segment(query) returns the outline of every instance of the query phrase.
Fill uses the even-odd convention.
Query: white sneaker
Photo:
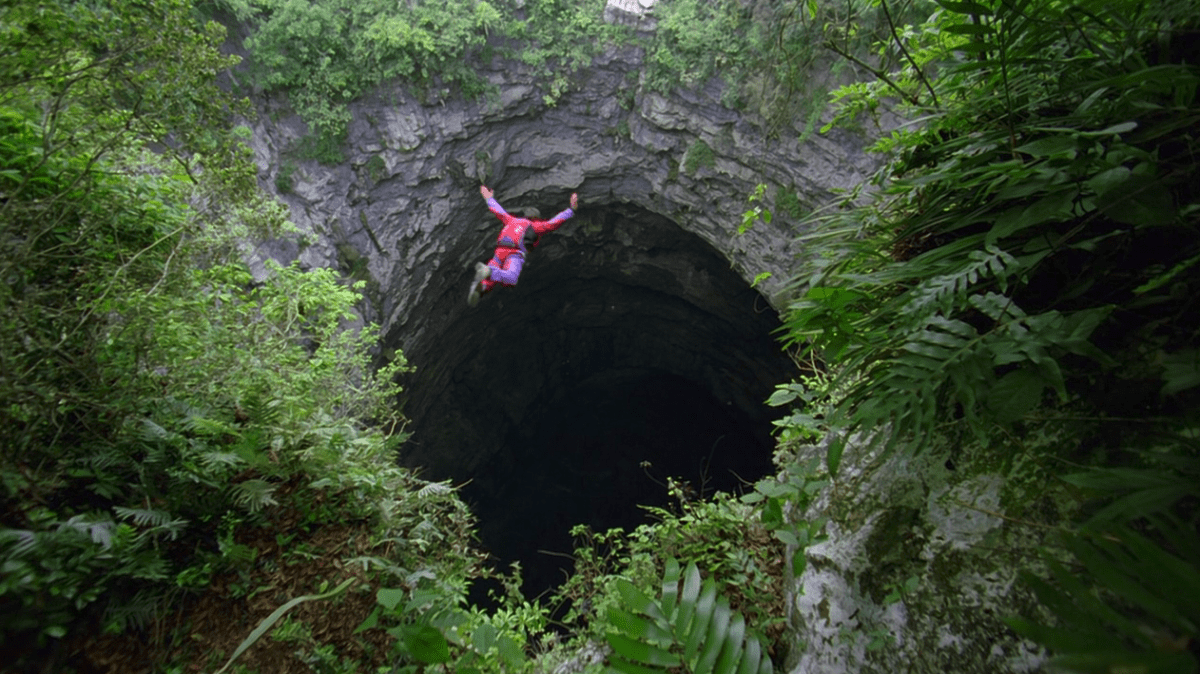
[[[474,307],[478,302],[482,294],[481,282],[491,276],[491,267],[483,263],[476,262],[476,268],[475,275],[470,287],[467,300],[469,306]]]

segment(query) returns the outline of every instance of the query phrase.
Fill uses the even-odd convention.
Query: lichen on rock
[[[838,476],[803,511],[789,514],[796,522],[827,519],[825,540],[796,552],[807,556],[806,571],[794,580],[789,619],[795,639],[787,669],[793,673],[934,672],[990,673],[1038,671],[1046,657],[1043,651],[1010,631],[1001,619],[1030,609],[1034,599],[1017,581],[1017,570],[1034,559],[1040,538],[1003,518],[1000,500],[1004,477],[962,460],[951,470],[946,451],[883,455],[860,442],[848,444]],[[825,455],[825,446],[813,446],[797,454],[800,464]]]

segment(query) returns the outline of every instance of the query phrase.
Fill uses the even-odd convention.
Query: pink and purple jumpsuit
[[[493,268],[490,278],[481,281],[481,290],[486,293],[496,285],[512,286],[516,284],[523,267],[524,260],[527,250],[524,244],[524,238],[527,229],[531,227],[537,236],[532,245],[536,247],[543,234],[557,229],[568,219],[574,215],[573,209],[568,208],[547,221],[521,218],[508,214],[493,197],[486,200],[489,209],[502,221],[503,226],[497,238],[497,243],[493,258],[486,263]]]

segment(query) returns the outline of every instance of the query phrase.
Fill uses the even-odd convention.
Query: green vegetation
[[[533,67],[542,81],[544,103],[554,105],[563,94],[573,88],[573,74],[591,63],[592,58],[609,46],[627,38],[627,30],[606,24],[603,20],[604,0],[526,0],[523,20],[515,17],[505,24],[502,35],[514,41],[511,50],[498,50],[500,54],[507,55]]]
[[[889,160],[872,180],[810,220],[816,227],[801,241],[814,255],[793,281],[796,296],[785,317],[788,340],[821,362],[830,379],[817,386],[795,385],[781,391],[780,400],[801,395],[807,405],[782,424],[796,438],[830,432],[842,440],[857,432],[889,452],[918,453],[940,445],[1000,466],[1012,480],[1071,500],[1077,520],[1044,522],[1061,532],[1046,548],[1050,577],[1029,576],[1031,585],[1056,620],[1012,618],[1012,627],[1052,649],[1057,667],[1083,672],[1196,672],[1196,585],[1197,401],[1200,367],[1195,346],[1200,330],[1193,299],[1200,282],[1200,242],[1196,124],[1200,121],[1199,76],[1189,35],[1197,28],[1195,4],[1026,0],[1015,2],[939,2],[944,9],[923,26],[895,28],[893,68],[872,67],[878,79],[840,89],[841,123],[900,101],[902,112],[923,122],[893,131],[874,145]],[[826,468],[836,475],[843,444],[830,443]]]
[[[715,167],[715,155],[710,146],[701,139],[697,139],[689,147],[685,155],[683,166],[684,171],[689,175],[694,175],[698,169],[702,167],[709,168]]]
[[[120,670],[193,664],[214,669],[250,631],[227,616],[252,614],[265,598],[274,609],[292,596],[319,594],[334,583],[362,580],[317,616],[303,605],[293,610],[319,626],[363,619],[373,585],[403,582],[465,596],[468,580],[481,574],[480,558],[471,548],[471,517],[450,488],[421,481],[394,465],[394,447],[405,436],[393,402],[402,357],[379,369],[370,362],[375,328],[344,329],[361,294],[330,271],[271,266],[266,278],[254,280],[236,254],[238,242],[284,231],[283,210],[260,194],[242,130],[229,127],[229,113],[245,107],[215,86],[215,76],[232,62],[218,53],[223,31],[214,24],[197,26],[187,2],[132,3],[117,0],[99,4],[36,2],[5,6],[0,89],[0,272],[7,281],[0,289],[0,471],[5,518],[0,534],[0,632],[8,669],[69,671],[81,662],[104,662]],[[305,641],[300,656],[284,649],[283,658],[382,660],[382,637],[349,642]],[[259,646],[242,655],[243,662],[275,662],[280,654]]]
[[[405,421],[394,411],[395,376],[407,366],[401,356],[379,368],[369,360],[378,336],[373,326],[347,330],[363,288],[330,272],[268,265],[265,278],[254,278],[238,256],[238,242],[287,232],[282,208],[259,192],[243,129],[229,126],[230,113],[247,109],[215,86],[215,77],[234,62],[218,53],[223,31],[213,23],[197,25],[186,2],[66,4],[48,1],[4,8],[5,44],[0,92],[0,165],[3,328],[0,332],[0,423],[5,429],[0,462],[6,518],[0,531],[2,643],[13,671],[87,668],[228,671],[420,671],[429,666],[459,671],[533,671],[533,645],[550,641],[548,608],[519,596],[519,576],[489,571],[473,547],[473,518],[450,486],[421,481],[393,462]],[[767,616],[782,579],[778,539],[753,519],[751,507],[724,496],[713,502],[689,502],[629,538],[630,559],[648,571],[665,563],[661,541],[744,584],[713,578],[742,613],[771,632],[761,643],[776,643],[782,626]],[[587,591],[600,604],[619,611],[622,599],[614,580],[627,566],[614,559],[563,593]],[[496,577],[508,588],[491,613],[465,607],[471,582]],[[557,652],[608,630],[573,603],[576,638],[564,640]],[[280,171],[280,187],[291,184],[294,165]],[[709,547],[717,534],[729,542]]]
[[[378,84],[397,79],[429,86],[435,77],[444,84],[456,84],[470,96],[482,92],[482,80],[465,64],[465,56],[483,45],[488,32],[500,21],[500,14],[490,3],[469,1],[405,3],[351,0],[225,0],[224,4],[238,20],[255,26],[245,45],[253,56],[251,64],[255,83],[263,89],[287,91],[292,104],[320,142],[343,137],[349,117],[348,103]]]
[[[810,360],[811,376],[776,391],[779,474],[738,495],[697,499],[671,480],[676,506],[648,510],[654,521],[630,531],[576,529],[575,571],[546,606],[520,596],[520,574],[490,571],[472,545],[474,519],[449,485],[422,481],[393,462],[405,427],[393,404],[404,357],[378,367],[374,326],[347,331],[364,287],[327,271],[274,266],[255,279],[237,254],[239,241],[287,232],[282,207],[260,194],[243,130],[228,123],[247,108],[213,84],[234,60],[220,55],[221,27],[198,23],[185,1],[72,3],[36,0],[0,8],[0,316],[0,500],[0,643],[16,672],[101,667],[125,671],[542,672],[589,640],[614,646],[613,668],[767,671],[786,657],[784,580],[806,571],[805,548],[825,535],[824,522],[796,519],[839,472],[844,439],[857,432],[884,452],[916,454],[938,447],[1009,476],[1008,512],[1044,528],[1045,562],[1025,575],[1048,614],[1008,618],[1013,629],[1051,648],[1060,667],[1079,672],[1196,672],[1200,590],[1197,520],[1200,269],[1196,161],[1200,78],[1190,37],[1200,14],[1194,4],[1031,0],[905,6],[665,2],[649,75],[650,86],[698,83],[724,72],[760,72],[742,82],[738,100],[783,116],[822,45],[876,76],[836,91],[841,125],[893,106],[923,122],[888,133],[874,146],[887,161],[872,181],[812,216],[786,317],[786,339]],[[590,3],[529,2],[521,22],[488,4],[245,2],[226,5],[257,26],[251,41],[260,87],[285,90],[316,133],[297,153],[337,161],[347,102],[387,79],[410,79],[430,91],[453,83],[469,96],[484,89],[467,64],[517,40],[526,64],[545,69],[550,104],[603,37],[615,37]],[[478,578],[497,578],[505,588],[491,612],[467,606],[467,589]],[[712,148],[697,140],[674,171],[712,166]],[[832,436],[824,467],[797,460],[797,448]],[[775,192],[773,208],[798,218],[808,208],[789,187]],[[875,589],[887,604],[920,591],[916,577]],[[771,218],[764,185],[738,231]],[[1032,493],[1066,505],[1052,517],[1033,504]],[[276,186],[290,186],[295,166],[284,166]]]
[[[614,630],[606,637],[616,655],[610,658],[610,665],[618,671],[636,673],[654,671],[714,672],[720,674],[739,672],[767,674],[773,671],[771,660],[764,653],[757,637],[748,634],[744,616],[730,608],[728,598],[718,595],[716,583],[711,577],[701,583],[700,573],[695,563],[690,563],[682,573],[677,560],[669,559],[662,580],[662,597],[656,602],[626,579],[617,579],[616,584],[625,608],[613,607],[606,616]]]
[[[396,2],[345,0],[223,0],[218,4],[253,29],[245,44],[252,57],[249,63],[252,82],[261,90],[286,92],[291,105],[308,125],[310,133],[296,150],[299,157],[334,164],[343,160],[341,149],[350,117],[348,103],[384,83],[405,83],[423,100],[443,100],[453,92],[472,99],[490,91],[477,69],[499,53],[532,66],[543,81],[545,101],[551,105],[571,86],[570,77],[622,31],[602,22],[602,0],[535,0],[525,3],[523,13],[505,4],[471,0]]]
[[[888,17],[877,2],[830,3],[775,1],[752,6],[733,1],[668,0],[653,9],[659,27],[649,38],[603,22],[604,0],[531,0],[517,4],[471,0],[394,2],[346,0],[220,0],[215,4],[251,30],[244,45],[249,52],[248,75],[256,90],[286,93],[291,106],[308,125],[309,134],[293,150],[298,158],[340,164],[351,102],[383,84],[402,85],[423,101],[441,101],[452,95],[474,98],[493,93],[481,73],[499,56],[531,66],[547,105],[553,105],[573,86],[574,74],[609,46],[636,45],[646,49],[645,78],[627,89],[630,104],[639,87],[663,93],[721,78],[727,86],[723,103],[734,108],[750,107],[776,128],[793,119],[805,119],[809,134],[825,105],[825,94],[833,80],[813,77],[831,48],[847,55],[886,64],[890,51],[872,47],[884,40],[889,22],[921,20],[936,8],[926,0],[909,3],[896,16]],[[828,68],[835,78],[844,69],[840,60]]]

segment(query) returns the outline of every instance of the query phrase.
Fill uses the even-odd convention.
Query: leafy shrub
[[[252,24],[253,32],[245,43],[252,56],[252,71],[258,85],[268,90],[284,90],[322,149],[317,154],[324,162],[334,158],[328,143],[339,145],[349,120],[347,104],[378,84],[396,79],[428,86],[435,78],[479,92],[479,77],[463,64],[467,56],[483,44],[488,32],[496,27],[502,16],[490,3],[470,1],[398,3],[394,2],[347,0],[313,2],[309,0],[227,0],[226,4],[240,21]]]
[[[661,599],[656,601],[625,579],[617,579],[616,586],[622,598],[624,608],[611,607],[606,617],[611,628],[606,638],[617,656],[609,658],[609,665],[618,671],[636,673],[656,671],[710,672],[721,674],[740,672],[767,674],[773,671],[772,661],[764,652],[758,638],[748,633],[743,615],[731,609],[727,599],[718,595],[716,583],[710,578],[702,583],[698,567],[692,562],[681,572],[678,561],[669,559],[661,583]]]
[[[711,168],[715,166],[715,155],[711,147],[701,139],[697,139],[689,147],[686,153],[683,167],[685,172],[690,175],[694,175],[697,170],[702,167]]]
[[[1083,497],[1084,522],[1055,522],[1064,532],[1045,546],[1047,573],[1024,575],[1046,612],[1010,621],[1020,633],[1054,650],[1056,666],[1077,672],[1126,671],[1186,672],[1196,670],[1194,602],[1196,538],[1195,444],[1196,360],[1192,344],[1200,327],[1188,294],[1200,281],[1195,135],[1188,132],[1200,119],[1196,71],[1186,35],[1195,28],[1195,4],[1026,1],[941,4],[945,10],[921,27],[894,26],[888,67],[874,69],[878,81],[848,86],[836,94],[844,115],[873,114],[891,97],[924,124],[885,134],[874,146],[887,160],[871,182],[810,219],[804,247],[812,252],[792,285],[796,292],[785,319],[788,339],[822,364],[828,384],[781,388],[776,403],[807,402],[780,426],[795,439],[826,428],[839,437],[856,431],[892,450],[915,452],[941,442],[976,453],[1007,470],[1054,474],[1056,493]],[[1065,475],[1050,468],[1028,468],[1051,437],[1061,462],[1086,462],[1088,472]],[[841,455],[837,442],[830,444],[827,466],[835,474]]]
[[[658,23],[655,39],[647,57],[647,74],[650,88],[666,92],[679,86],[693,87],[717,75],[744,72],[762,50],[765,26],[751,19],[750,9],[736,2],[702,2],[695,0],[674,0],[655,6],[655,13]]]
[[[543,102],[553,106],[564,93],[575,87],[573,75],[581,68],[590,65],[593,58],[614,43],[619,43],[628,31],[622,27],[609,25],[603,21],[605,3],[601,0],[530,0],[525,4],[524,19],[515,17],[503,26],[503,35],[512,40],[514,46],[501,50],[502,54],[519,60],[535,69],[543,84],[544,91]]]
[[[360,293],[329,272],[275,267],[257,282],[237,259],[238,247],[252,236],[279,233],[282,209],[259,193],[242,131],[230,128],[228,114],[246,109],[215,86],[216,73],[232,65],[218,50],[223,32],[216,25],[196,26],[186,2],[130,3],[116,0],[83,6],[33,2],[3,7],[3,24],[39,29],[4,33],[0,150],[0,276],[0,425],[0,496],[7,517],[1,530],[0,634],[10,668],[62,668],[48,654],[70,654],[97,632],[126,633],[164,624],[166,608],[225,573],[236,578],[229,591],[235,598],[255,591],[246,582],[264,563],[250,533],[274,522],[279,510],[304,511],[291,525],[369,520],[381,536],[402,534],[448,577],[469,575],[479,560],[468,548],[470,516],[454,497],[420,498],[421,483],[394,464],[394,445],[404,438],[393,404],[402,358],[380,370],[369,361],[374,329],[345,330]]]
[[[1080,20],[1068,5],[1027,3],[987,9],[988,27],[975,29],[968,15],[948,10],[926,34],[939,36],[926,56],[940,55],[938,87],[955,102],[923,130],[895,132],[876,146],[893,158],[874,180],[888,186],[866,206],[820,216],[821,227],[803,241],[825,257],[796,283],[803,290],[788,311],[790,341],[811,344],[826,362],[839,364],[837,388],[844,397],[832,414],[851,429],[891,424],[891,439],[921,442],[935,423],[959,419],[980,434],[993,424],[1012,424],[1037,408],[1049,394],[1064,402],[1074,393],[1120,385],[1110,378],[1130,375],[1115,358],[1145,359],[1142,344],[1154,344],[1163,358],[1171,358],[1195,328],[1167,286],[1194,283],[1199,240],[1195,234],[1194,164],[1181,161],[1192,141],[1175,133],[1200,115],[1189,92],[1197,77],[1192,67],[1119,56],[1139,50],[1149,34],[1100,26],[1085,46],[1022,17],[1037,15],[1049,22]],[[1133,9],[1110,7],[1105,14],[1125,26]],[[1044,60],[1046,49],[1074,60],[1066,72],[1061,59]],[[1024,64],[1020,78],[1008,72],[1014,63]],[[935,86],[914,75],[915,87]],[[964,51],[982,56],[963,61]]]
[[[740,498],[723,492],[702,500],[690,498],[681,484],[668,479],[671,494],[679,501],[678,509],[646,508],[653,520],[629,532],[618,529],[597,533],[580,524],[571,531],[576,538],[575,571],[557,591],[556,602],[569,605],[562,618],[563,624],[575,626],[581,638],[604,639],[609,622],[595,618],[642,610],[641,600],[632,603],[627,584],[644,593],[654,593],[664,585],[658,569],[679,559],[704,568],[709,579],[728,605],[745,616],[747,634],[755,634],[766,650],[782,657],[784,642],[784,579],[788,574],[788,552],[794,569],[804,569],[804,547],[820,539],[823,523],[794,523],[783,514],[787,503],[804,505],[822,483],[813,477],[810,468],[791,465],[780,474],[784,477],[764,479],[755,485],[755,491]]]

